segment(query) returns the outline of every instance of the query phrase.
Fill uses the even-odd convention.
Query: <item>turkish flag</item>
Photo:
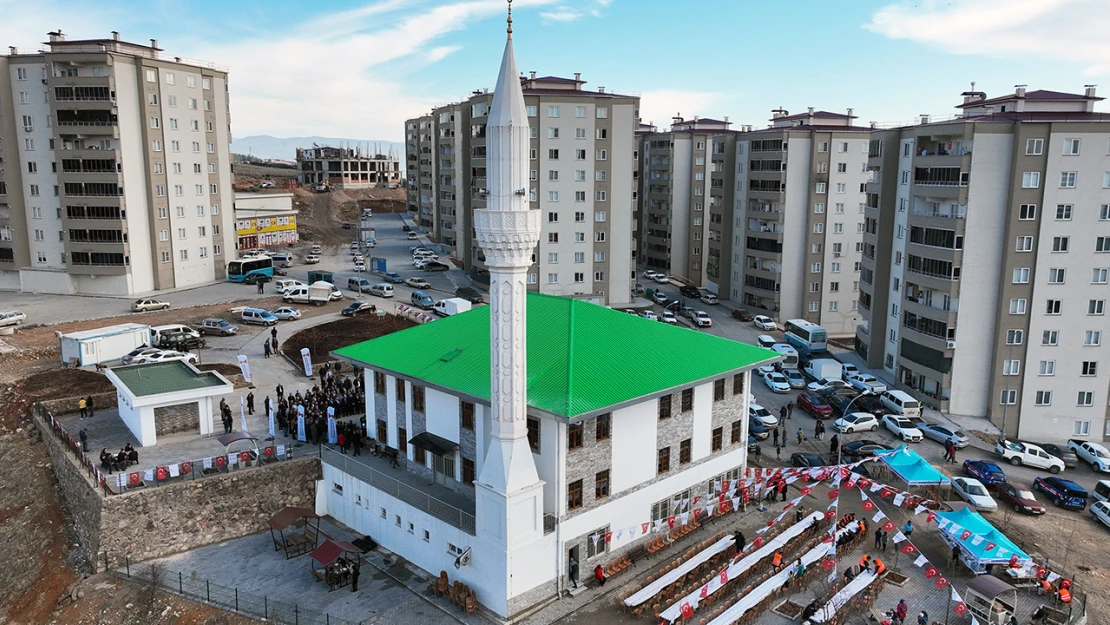
[[[826,543],[830,543],[833,542],[834,538],[832,534],[826,534],[824,538],[823,537],[822,542]]]
[[[927,579],[931,579],[937,576],[939,573],[938,569],[934,568],[936,567],[931,565],[925,570],[925,575]]]
[[[1046,573],[1046,569],[1043,567],[1038,567],[1036,573],[1038,578],[1044,577]]]
[[[861,479],[860,479],[858,483],[859,487],[864,489],[869,488],[872,482],[869,480],[865,478]]]
[[[667,518],[667,522],[670,529],[673,529],[675,524],[675,518],[676,517],[672,516]]]
[[[914,546],[908,542],[902,548],[901,550],[903,553],[910,554],[914,553],[916,550]]]
[[[825,519],[831,519],[835,518],[837,514],[836,510],[829,509],[831,510],[827,510],[824,516]]]
[[[707,584],[702,587],[700,591],[699,596],[702,600],[709,596],[707,595],[709,594],[708,589],[708,584]]]
[[[831,558],[825,558],[822,563],[822,567],[827,570],[831,569],[835,567],[835,559]]]
[[[931,511],[927,513],[927,519],[926,517],[927,522],[932,522],[936,520],[937,516],[938,515],[934,512]]]
[[[965,603],[961,601],[956,604],[953,608],[957,615],[962,617],[966,613],[968,608]]]
[[[846,488],[850,489],[854,487],[856,483],[852,480],[848,480],[845,484]]]
[[[1018,559],[1017,555],[1015,554],[1011,556],[1009,563],[1009,567],[1012,568],[1019,568]]]
[[[893,523],[889,520],[887,520],[882,526],[882,530],[889,532],[889,531],[893,531],[895,527]]]
[[[607,532],[604,536],[605,542],[607,543],[611,542],[613,534],[612,532]]]
[[[965,529],[961,534],[961,540],[967,541],[972,535],[971,531]]]
[[[645,535],[648,531],[650,524],[651,523],[642,523],[641,526],[641,533]]]
[[[727,584],[729,580],[728,575],[727,568],[721,571],[719,578],[722,585]]]
[[[863,509],[866,510],[871,511],[869,510],[874,510],[876,506],[875,505],[872,501],[868,499],[869,500],[865,500],[862,504]]]
[[[696,520],[698,520],[702,511],[703,510],[699,508],[693,511],[695,521]]]
[[[803,487],[800,491],[803,496],[808,494],[812,491],[812,487]]]
[[[689,602],[684,602],[681,606],[681,612],[684,618],[688,619],[692,618],[693,614],[693,609]]]
[[[752,544],[757,549],[761,547],[763,543],[762,536],[757,536],[754,540]]]
[[[783,510],[785,511],[790,509],[796,505],[792,502],[790,502],[785,506]]]
[[[729,484],[730,484],[729,480],[723,480],[722,483],[722,491],[728,491],[729,489]]]
[[[933,581],[934,584],[937,588],[942,590],[947,587],[948,581],[945,577],[941,576],[937,576]]]
[[[771,527],[772,526],[776,523],[778,519],[776,518],[777,519],[773,519],[767,522],[767,527]]]
[[[839,490],[835,489],[831,490],[828,494],[829,499],[836,499],[839,495]]]

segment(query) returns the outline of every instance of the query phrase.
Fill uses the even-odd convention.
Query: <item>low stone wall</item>
[[[192,403],[161,407],[156,407],[154,411],[155,415],[155,421],[156,435],[160,436],[173,433],[193,431],[199,432],[199,415],[198,404]]]
[[[40,401],[42,405],[47,411],[56,416],[71,414],[79,412],[78,403],[79,397],[57,399]],[[118,405],[118,394],[114,391],[93,395],[93,401],[94,411],[104,409],[115,409]]]

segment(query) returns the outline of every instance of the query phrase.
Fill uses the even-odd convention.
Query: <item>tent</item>
[[[916,452],[908,449],[905,445],[901,445],[893,453],[880,456],[881,460],[901,479],[911,486],[946,485],[950,483],[948,478],[936,469]]]
[[[959,546],[964,563],[975,573],[986,573],[988,566],[996,565],[1008,566],[1013,555],[1023,564],[1031,561],[1030,556],[1023,551],[977,512],[968,507],[950,512],[938,512],[938,525],[942,530],[942,537],[949,546]],[[971,533],[966,539],[962,538],[965,530]],[[986,547],[994,545],[989,551]]]
[[[357,546],[345,541],[328,539],[309,554],[311,559],[310,565],[313,575],[320,581],[325,581],[328,585],[329,592],[351,584],[353,570],[360,566],[362,549]]]

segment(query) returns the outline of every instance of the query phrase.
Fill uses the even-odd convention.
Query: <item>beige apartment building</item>
[[[586,299],[608,305],[629,304],[635,281],[635,221],[637,161],[635,134],[638,127],[639,98],[607,92],[604,87],[588,91],[582,78],[538,77],[532,72],[521,79],[531,134],[529,188],[521,190],[528,194],[533,209],[543,211],[542,237],[527,279],[530,291]],[[405,123],[406,169],[409,210],[419,225],[463,263],[465,272],[480,283],[488,283],[489,275],[472,232],[472,210],[485,208],[487,196],[485,126],[493,92],[475,91],[466,100],[441,107]]]
[[[164,54],[154,39],[147,46],[125,42],[115,32],[109,39],[69,40],[60,32],[53,32],[41,51],[23,51],[13,48],[0,58],[0,288],[56,293],[129,294],[202,284],[225,278],[227,261],[235,258],[227,68]]]
[[[863,320],[856,334],[856,350],[872,367],[884,367],[905,388],[925,403],[952,414],[988,417],[1012,436],[1049,442],[1078,437],[1104,441],[1110,434],[1108,411],[1109,363],[1106,359],[1106,304],[1110,289],[1110,115],[1095,112],[1096,90],[1090,85],[1080,94],[1018,88],[1013,93],[989,99],[980,91],[965,92],[956,118],[940,121],[923,117],[917,125],[873,132],[869,156],[874,177],[868,188],[860,303]]]

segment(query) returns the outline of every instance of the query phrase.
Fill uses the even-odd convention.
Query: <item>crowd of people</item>
[[[270,409],[274,410],[277,426],[286,437],[297,437],[299,407],[304,408],[306,441],[315,444],[326,442],[328,430],[327,409],[333,407],[336,420],[364,412],[364,384],[362,376],[343,377],[341,362],[333,368],[327,364],[321,369],[320,382],[304,392],[299,391],[286,395],[283,386],[279,383],[275,389],[276,401],[267,396],[264,400],[264,409],[267,414]],[[352,421],[336,425],[343,454],[353,447],[355,455],[361,454],[365,429],[357,427]]]
[[[107,448],[103,448],[99,456],[101,467],[110,474],[116,471],[124,471],[131,465],[139,463],[138,451],[128,442],[116,455],[108,451]]]

